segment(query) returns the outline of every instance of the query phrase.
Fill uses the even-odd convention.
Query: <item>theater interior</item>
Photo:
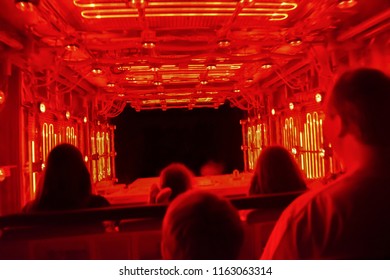
[[[390,2],[386,0],[221,0],[217,1],[113,0],[1,0],[0,16],[0,259],[160,259],[161,224],[167,205],[148,205],[149,187],[158,181],[158,173],[130,180],[122,179],[125,162],[119,161],[128,145],[120,137],[119,119],[127,111],[138,118],[158,113],[162,115],[177,112],[199,116],[208,112],[218,115],[221,111],[238,112],[239,119],[224,127],[224,137],[216,144],[202,135],[206,143],[214,143],[207,150],[230,148],[219,152],[229,158],[230,153],[239,156],[238,163],[223,171],[206,174],[196,173],[196,186],[228,198],[237,209],[284,209],[299,193],[247,197],[248,188],[258,156],[263,148],[270,145],[281,145],[290,151],[310,184],[316,184],[342,171],[343,167],[323,133],[323,107],[328,92],[337,76],[346,69],[364,66],[378,68],[390,73]],[[61,143],[69,143],[79,148],[90,173],[94,191],[107,199],[112,206],[106,208],[69,211],[54,213],[20,214],[24,205],[36,197],[40,177],[51,149]],[[273,224],[278,217],[266,218],[260,216],[244,219],[246,233],[241,259],[258,259],[266,240],[260,233],[266,224]],[[95,221],[104,221],[108,225],[102,232]],[[221,142],[231,141],[233,132],[237,141],[230,146]],[[188,131],[193,123],[188,121]]]

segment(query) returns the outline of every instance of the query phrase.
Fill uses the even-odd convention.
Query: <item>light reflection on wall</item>
[[[317,111],[312,113],[306,113],[306,123],[304,123],[304,127],[302,151],[301,164],[304,166],[304,170],[308,179],[312,179],[321,178],[325,176],[325,166],[324,157],[322,152],[324,149],[324,145],[322,123],[323,120],[319,118]]]
[[[323,130],[323,118],[322,114],[316,111],[310,112],[303,112],[299,114],[293,113],[280,119],[281,125],[275,127],[280,127],[281,131],[277,131],[276,134],[280,133],[281,139],[275,143],[283,146],[291,152],[308,179],[316,179],[323,178],[329,174],[339,172],[341,168],[339,160],[335,159],[332,153],[332,147],[328,144],[324,143]],[[250,171],[254,169],[258,157],[263,147],[268,145],[269,141],[265,123],[260,123],[260,119],[254,124],[250,122],[251,118],[248,118],[248,121],[242,121],[244,141],[243,145],[244,157],[246,160],[246,171]]]
[[[243,152],[244,152],[248,162],[246,164],[246,169],[250,171],[254,169],[258,157],[263,147],[268,145],[268,139],[266,135],[267,133],[267,128],[266,124],[260,123],[259,124],[259,120],[252,122],[243,122],[242,125],[244,125],[244,131],[246,131],[246,140],[243,146]]]
[[[115,175],[113,171],[114,169],[114,160],[115,154],[112,148],[113,142],[113,127],[108,126],[105,129],[100,127],[96,130],[92,131],[90,139],[91,143],[91,170],[92,180],[94,183],[99,182],[105,180],[109,180],[114,179]]]

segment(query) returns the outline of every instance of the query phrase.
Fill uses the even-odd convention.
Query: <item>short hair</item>
[[[162,189],[167,187],[171,188],[172,192],[170,199],[171,201],[175,198],[180,194],[192,188],[192,184],[193,176],[192,172],[183,164],[179,163],[172,163],[163,169],[160,174],[160,186]]]
[[[233,259],[237,259],[239,255],[243,240],[243,226],[237,211],[226,198],[219,197],[209,192],[198,190],[194,190],[182,194],[171,203],[163,220],[162,235],[162,251],[164,259]]]
[[[87,201],[92,192],[92,186],[89,172],[84,162],[81,152],[75,146],[68,144],[60,144],[53,148],[49,154],[44,172],[43,182],[41,188],[38,193],[35,205],[35,210],[62,210],[75,209],[85,207]]]
[[[368,68],[360,68],[355,70],[351,70],[343,73],[335,83],[328,103],[329,113],[331,119],[335,114],[339,115],[346,132],[355,136],[357,140],[367,145],[379,147],[389,146],[390,128],[390,122],[388,122],[388,113],[390,106],[390,77],[383,72],[379,70]]]
[[[264,148],[263,148],[257,160],[249,191],[249,195],[287,192],[303,190],[306,190],[306,186],[304,176],[292,155],[288,150],[281,146],[269,146]]]

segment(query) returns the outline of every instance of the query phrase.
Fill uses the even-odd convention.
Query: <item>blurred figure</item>
[[[172,163],[163,169],[160,174],[160,188],[157,184],[152,185],[150,192],[150,203],[168,203],[174,199],[180,194],[192,188],[193,184],[193,174],[184,164],[178,163]]]
[[[243,242],[243,227],[236,209],[225,199],[204,191],[194,190],[182,194],[171,203],[163,220],[162,233],[162,242],[161,246],[163,259],[201,260],[212,259],[237,259]]]
[[[223,174],[224,168],[223,164],[216,162],[212,160],[208,160],[201,168],[200,171],[200,175],[203,176],[210,176],[219,175]]]
[[[390,196],[390,124],[389,120],[390,97],[390,77],[378,70],[363,68],[344,73],[336,82],[325,107],[326,117],[324,124],[324,132],[334,148],[335,152],[343,162],[346,173],[324,188],[320,188],[306,193],[294,201],[284,212],[278,221],[265,248],[262,259],[386,259],[390,257],[390,204],[388,200]]]
[[[92,194],[92,186],[89,172],[84,162],[81,152],[75,146],[68,144],[61,144],[52,149],[47,160],[47,164],[39,184],[40,186],[37,194],[37,198],[29,203],[24,208],[24,212],[59,210],[65,210],[100,207],[105,206],[109,206],[109,202],[104,197]]]
[[[249,195],[287,192],[303,190],[306,190],[306,186],[303,174],[292,155],[283,146],[268,146],[262,150],[258,158],[249,190]]]

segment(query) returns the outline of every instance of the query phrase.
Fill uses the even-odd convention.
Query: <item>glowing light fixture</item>
[[[88,122],[88,118],[85,116],[84,115],[83,122],[86,123]]]
[[[78,50],[79,48],[80,47],[76,44],[72,43],[73,44],[68,44],[65,46],[65,50],[69,51],[70,52],[74,52]]]
[[[152,49],[156,47],[156,46],[155,42],[150,41],[146,41],[142,43],[142,47],[145,49]]]
[[[355,0],[341,0],[340,2],[339,0],[338,7],[341,9],[348,9],[354,7],[357,3],[357,1]]]
[[[145,8],[146,7],[148,3],[147,4],[147,0],[131,0],[131,5],[136,8],[138,9],[143,8]]]
[[[202,80],[199,82],[203,85],[205,85],[209,82],[206,80]]]
[[[4,92],[0,90],[0,105],[4,104],[6,100],[6,97]]]
[[[41,113],[45,113],[46,111],[46,105],[44,103],[40,103],[39,105],[39,109]]]
[[[70,112],[68,111],[66,111],[65,116],[67,120],[69,120],[71,115],[70,116]]]
[[[209,70],[213,70],[217,68],[215,64],[210,64],[208,65],[207,65],[206,69]]]
[[[3,182],[5,180],[6,176],[6,172],[4,168],[0,168],[0,182]]]
[[[133,0],[130,5],[120,0],[105,2],[94,0],[73,0],[74,5],[83,9],[81,12],[82,17],[88,19],[124,18],[138,18],[138,14],[137,9],[142,9],[147,6],[148,13],[144,13],[146,17],[187,17],[208,16],[212,17],[225,16],[229,15],[235,11],[237,1],[228,1],[224,2],[212,1],[152,1],[148,3],[141,0]],[[298,5],[294,2],[281,1],[279,2],[272,1],[240,0],[239,4],[246,8],[238,15],[241,17],[264,17],[271,21],[279,21],[284,20],[289,17],[289,12],[296,9]]]
[[[231,42],[229,40],[225,39],[221,40],[218,41],[218,46],[221,48],[226,48],[230,46]]]
[[[260,67],[263,69],[268,69],[272,68],[272,64],[268,63],[264,64]]]
[[[162,82],[160,81],[154,81],[154,85],[157,86],[163,85],[162,84]]]
[[[33,12],[38,5],[39,4],[39,0],[15,0],[15,2],[16,8],[24,12]]]
[[[88,162],[89,159],[88,156],[85,156],[84,159],[85,162]]]
[[[126,94],[120,93],[119,92],[118,97],[124,97],[125,95]]]
[[[236,93],[240,93],[241,90],[239,89],[234,89],[233,92]]]
[[[45,168],[45,164],[43,162],[41,165],[41,170],[43,171]]]
[[[107,85],[107,87],[111,88],[115,87],[115,83],[111,82],[108,82]]]
[[[288,42],[291,46],[296,47],[301,45],[302,44],[302,40],[300,38],[296,38],[292,40],[291,40]]]
[[[104,73],[103,72],[101,68],[93,68],[92,71],[92,73],[96,75]]]
[[[292,110],[294,109],[294,103],[290,102],[289,105],[289,109]]]
[[[272,109],[271,112],[272,115],[275,115],[276,113],[275,109]]]
[[[297,153],[297,149],[296,148],[292,148],[291,152],[292,152],[293,155],[296,155]]]
[[[319,103],[322,101],[322,94],[321,93],[317,93],[315,96],[315,100],[318,104]]]

